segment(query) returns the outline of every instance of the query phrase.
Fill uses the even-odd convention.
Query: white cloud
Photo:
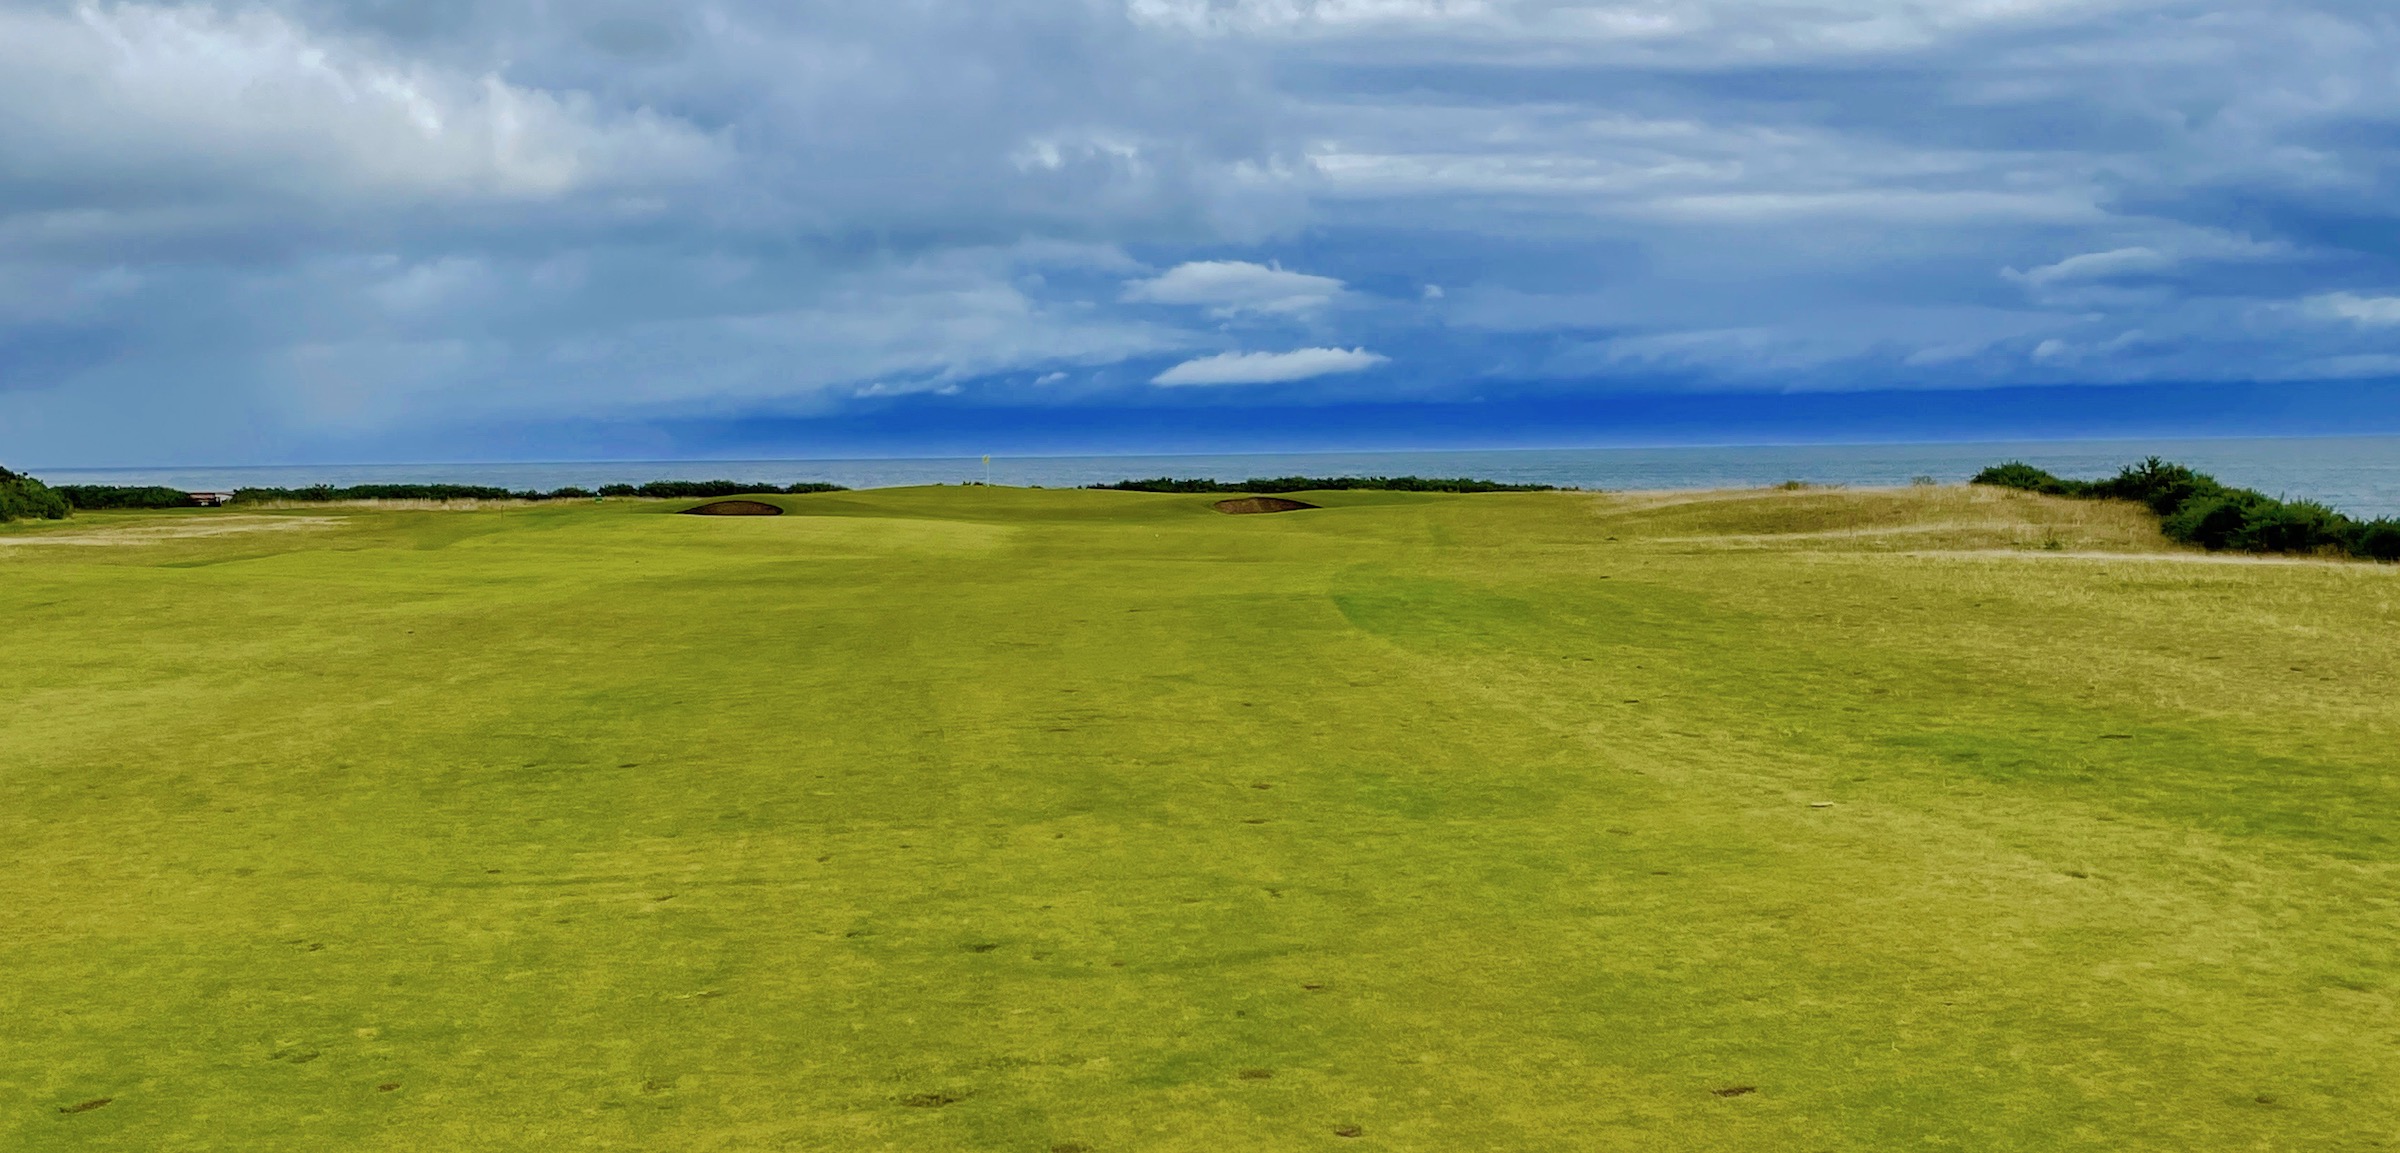
[[[2312,297],[2308,303],[2323,313],[2361,326],[2380,327],[2400,325],[2400,296],[2366,297],[2344,292]]]
[[[2011,268],[2003,270],[2002,276],[2036,287],[2058,283],[2097,280],[2132,274],[2160,272],[2173,267],[2176,262],[2174,258],[2151,247],[2138,246],[2080,254],[2023,272]]]
[[[588,186],[701,177],[721,160],[718,143],[684,123],[641,109],[603,114],[587,96],[513,84],[492,73],[477,74],[397,57],[364,42],[323,35],[264,8],[227,13],[206,5],[82,4],[71,10],[0,10],[0,152],[94,180],[118,200],[142,189],[230,188],[327,198],[345,194],[427,197],[549,198]]]
[[[1169,368],[1153,379],[1155,385],[1170,386],[1281,383],[1328,375],[1359,372],[1387,362],[1389,358],[1360,348],[1307,348],[1281,353],[1255,352],[1230,352],[1187,361]]]
[[[1734,223],[1769,222],[1829,218],[1890,221],[1911,224],[1962,224],[2015,221],[2056,223],[2095,222],[2103,217],[2089,193],[2080,190],[2042,193],[1984,190],[1931,190],[1908,188],[1879,188],[1831,192],[1767,192],[1673,196],[1652,201],[1644,210],[1666,218]]]
[[[2278,242],[2260,242],[2245,236],[2204,229],[2169,228],[2147,243],[2082,253],[2024,271],[2011,267],[2000,270],[2003,277],[2034,289],[2052,288],[2099,283],[2122,278],[2162,274],[2202,262],[2263,262],[2294,257],[2293,246]]]
[[[1210,315],[1225,317],[1241,314],[1295,314],[1316,310],[1329,302],[1345,287],[1339,279],[1288,271],[1279,267],[1240,261],[1199,261],[1182,264],[1157,277],[1126,284],[1122,299],[1131,302],[1210,306]]]
[[[1514,48],[1530,58],[1595,60],[1665,58],[1683,61],[1760,61],[1906,52],[2004,26],[2032,27],[2105,17],[2114,12],[2162,7],[2171,0],[1838,0],[1800,6],[1771,0],[1643,0],[1591,3],[1549,0],[1126,0],[1126,10],[1137,22],[1199,36],[1331,39],[1410,36],[1439,38],[1486,57]]]

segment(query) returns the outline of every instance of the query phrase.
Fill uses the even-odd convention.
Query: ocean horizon
[[[769,483],[827,482],[862,489],[974,482],[1030,487],[1075,487],[1163,475],[1237,481],[1253,477],[1404,475],[1455,477],[1622,491],[1755,487],[1788,481],[1867,487],[1907,484],[1919,478],[1958,484],[1989,465],[2017,459],[2066,476],[2096,477],[2151,455],[2182,463],[2229,483],[2286,498],[2316,500],[2357,517],[2400,516],[2400,437],[2120,438],[2106,440],[1561,448],[892,458],[736,459],[236,465],[33,469],[34,475],[56,484],[155,484],[193,490],[385,483],[455,483],[539,489],[669,480],[725,479]]]

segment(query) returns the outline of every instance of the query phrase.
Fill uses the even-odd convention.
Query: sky
[[[55,466],[1270,449],[2282,432],[2400,431],[2400,12],[2386,0],[1704,0],[1587,4],[1542,0],[582,0],[316,0],[224,5],[0,1],[0,462]]]

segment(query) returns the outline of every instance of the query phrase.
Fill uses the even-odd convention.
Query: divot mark
[[[1265,1080],[1272,1079],[1274,1073],[1270,1070],[1261,1068],[1240,1069],[1238,1077],[1243,1080]]]
[[[1363,1128],[1357,1125],[1341,1125],[1332,1129],[1335,1136],[1346,1138],[1355,1138],[1363,1136]]]
[[[74,1114],[92,1111],[111,1103],[114,1098],[94,1098],[74,1105],[57,1107],[60,1114]]]
[[[375,1087],[378,1092],[389,1092],[394,1091],[400,1088],[400,1083],[396,1082],[388,1082],[379,1084]]]
[[[959,1102],[964,1096],[938,1092],[931,1092],[911,1095],[901,1099],[901,1104],[913,1108],[940,1108]]]
[[[1757,1089],[1753,1086],[1742,1085],[1718,1088],[1711,1090],[1712,1094],[1721,1098],[1731,1098],[1755,1093]]]
[[[1053,1143],[1050,1147],[1050,1153],[1090,1153],[1090,1147],[1080,1143],[1070,1142]]]
[[[2099,739],[2106,740],[2132,740],[2132,734],[2114,733],[2100,734]]]
[[[1835,802],[1823,801],[1818,802],[1810,802],[1809,807],[1816,809],[1824,809],[1834,807]]]

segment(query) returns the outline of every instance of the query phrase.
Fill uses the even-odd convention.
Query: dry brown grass
[[[65,545],[132,546],[164,543],[173,541],[251,533],[323,528],[339,523],[340,517],[273,517],[232,514],[202,517],[184,516],[145,519],[128,523],[78,525],[71,521],[52,531],[0,535],[0,545]]]
[[[1951,552],[1982,551],[2123,555],[2204,555],[2165,539],[2148,510],[2122,502],[2080,501],[1979,486],[1916,486],[1884,489],[1766,489],[1614,494],[1597,499],[1595,509],[1604,527],[1617,536],[1685,549],[1789,549],[1890,552]]]

